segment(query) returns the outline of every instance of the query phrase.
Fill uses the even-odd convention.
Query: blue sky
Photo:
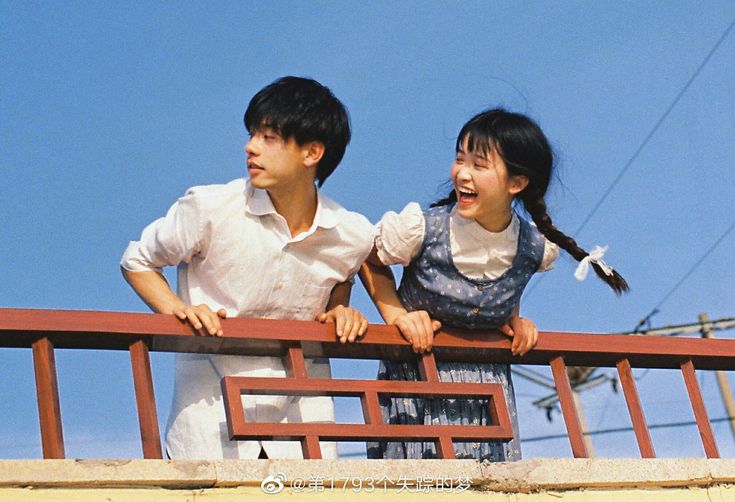
[[[399,210],[409,201],[428,203],[448,176],[456,133],[466,119],[486,107],[499,105],[531,115],[540,123],[558,153],[558,177],[547,198],[551,215],[560,228],[571,235],[591,216],[577,237],[584,247],[609,244],[608,260],[629,280],[632,293],[617,299],[600,280],[575,281],[573,260],[567,256],[523,297],[523,313],[547,331],[628,332],[657,305],[654,326],[694,322],[704,310],[714,319],[734,316],[733,273],[735,169],[734,29],[712,50],[735,19],[735,6],[731,1],[570,2],[221,2],[217,4],[186,2],[0,2],[0,161],[3,182],[0,260],[0,307],[146,311],[119,274],[118,263],[124,247],[191,185],[225,182],[244,174],[242,115],[252,94],[276,78],[289,74],[313,77],[330,87],[350,110],[354,137],[343,162],[323,188],[327,194],[376,222],[386,210]],[[128,355],[64,350],[57,357],[68,456],[140,456]],[[0,457],[38,457],[40,448],[30,351],[3,349],[0,356],[1,401],[14,404],[0,418]],[[681,380],[675,373],[641,372],[639,386],[649,423],[693,420]],[[623,399],[606,385],[582,394],[589,425],[592,430],[629,425]],[[551,423],[530,403],[547,391],[516,378],[523,437],[563,432],[559,414]],[[661,456],[701,455],[695,427],[654,430],[654,445]],[[165,424],[171,392],[171,355],[157,354],[153,357],[160,421]],[[598,455],[637,456],[631,433],[595,436]],[[559,440],[523,444],[525,456],[570,456],[567,442]],[[701,374],[711,418],[725,416],[712,373]],[[724,423],[714,425],[722,455],[735,457],[735,445]],[[379,317],[358,285],[354,302],[376,323]],[[334,370],[343,377],[357,374],[342,362]],[[373,376],[373,364],[359,365],[365,378]],[[721,237],[719,245],[700,263],[703,255]]]

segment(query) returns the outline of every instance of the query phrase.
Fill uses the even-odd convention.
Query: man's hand
[[[327,312],[317,316],[316,320],[322,323],[331,322],[336,323],[336,333],[341,343],[354,342],[360,336],[364,335],[367,329],[368,324],[367,320],[361,312],[351,307],[346,307],[342,305],[338,305]]]
[[[538,338],[538,334],[536,326],[531,320],[517,316],[514,316],[505,324],[499,328],[500,332],[513,339],[511,347],[512,354],[522,356],[529,351],[536,345]]]
[[[151,270],[135,272],[127,270],[121,267],[122,274],[134,290],[154,312],[165,314],[173,314],[183,321],[187,321],[197,330],[201,330],[204,335],[223,336],[220,320],[227,316],[225,309],[218,310],[216,314],[206,305],[188,305],[183,303],[170,288],[164,276],[158,271]]]
[[[173,313],[181,320],[187,320],[195,329],[200,330],[205,334],[215,336],[222,336],[223,333],[220,320],[226,318],[227,312],[223,309],[219,309],[215,314],[206,304],[196,306],[192,305],[184,305],[174,308]]]
[[[422,310],[409,312],[396,316],[391,323],[397,327],[404,338],[412,344],[415,353],[429,352],[432,348],[433,344],[434,333],[441,328],[441,323],[430,318],[427,312]]]

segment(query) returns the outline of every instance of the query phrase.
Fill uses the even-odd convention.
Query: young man
[[[243,120],[251,136],[245,148],[249,178],[226,184],[194,187],[175,203],[166,215],[145,228],[139,241],[130,243],[120,263],[124,276],[136,292],[155,312],[173,314],[209,335],[222,335],[221,318],[234,316],[335,322],[341,342],[352,341],[366,331],[367,323],[363,315],[347,306],[350,282],[372,247],[374,229],[364,216],[346,210],[316,190],[315,179],[321,185],[341,161],[350,136],[348,115],[342,103],[325,87],[313,80],[285,76],[261,90],[252,98]],[[231,458],[302,458],[299,442],[229,441],[219,381],[226,375],[255,376],[286,376],[281,358],[193,354],[176,354],[174,399],[166,433],[167,452],[171,458],[208,459]],[[331,397],[243,396],[246,420],[266,422],[334,422],[334,411]],[[171,290],[160,271],[164,265],[178,265],[178,296]],[[330,377],[329,360],[309,361],[311,375],[322,379]],[[336,457],[335,443],[323,443],[323,458]]]

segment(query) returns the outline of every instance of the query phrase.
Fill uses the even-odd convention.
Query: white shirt
[[[453,262],[461,274],[473,279],[496,279],[509,269],[517,252],[517,248],[520,225],[517,215],[513,213],[511,223],[501,232],[490,232],[475,221],[460,217],[454,208],[450,214],[450,242]],[[375,242],[379,257],[385,265],[400,264],[406,267],[420,251],[424,238],[425,223],[422,208],[416,203],[409,203],[400,213],[390,212],[386,213],[376,227],[377,235]],[[543,272],[552,269],[559,252],[557,245],[545,239],[544,255],[538,272]]]
[[[277,213],[266,191],[254,188],[242,178],[227,184],[193,187],[171,207],[166,216],[155,221],[143,230],[140,241],[131,242],[123,255],[121,266],[130,271],[158,270],[165,265],[178,265],[178,295],[186,304],[205,304],[215,311],[224,307],[229,317],[311,320],[325,309],[332,289],[336,284],[352,279],[371,249],[375,230],[364,216],[348,211],[320,193],[313,226],[307,231],[292,238],[285,219]],[[281,358],[198,354],[176,354],[174,396],[166,434],[167,449],[171,458],[208,459],[235,458],[257,458],[261,445],[258,441],[229,441],[219,381],[226,375],[253,376],[286,376]],[[243,396],[246,420],[272,422],[305,421],[335,421],[331,397]],[[297,442],[261,442],[270,458],[301,458],[301,445]],[[306,361],[311,377],[330,378],[329,361]],[[337,457],[335,443],[323,443],[323,458]]]

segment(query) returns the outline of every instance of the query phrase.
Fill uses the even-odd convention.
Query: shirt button
[[[483,285],[478,285],[480,284],[476,285],[476,289],[479,291],[483,291],[484,287]]]
[[[479,307],[473,307],[471,310],[472,313],[475,314],[479,313],[480,310]]]

